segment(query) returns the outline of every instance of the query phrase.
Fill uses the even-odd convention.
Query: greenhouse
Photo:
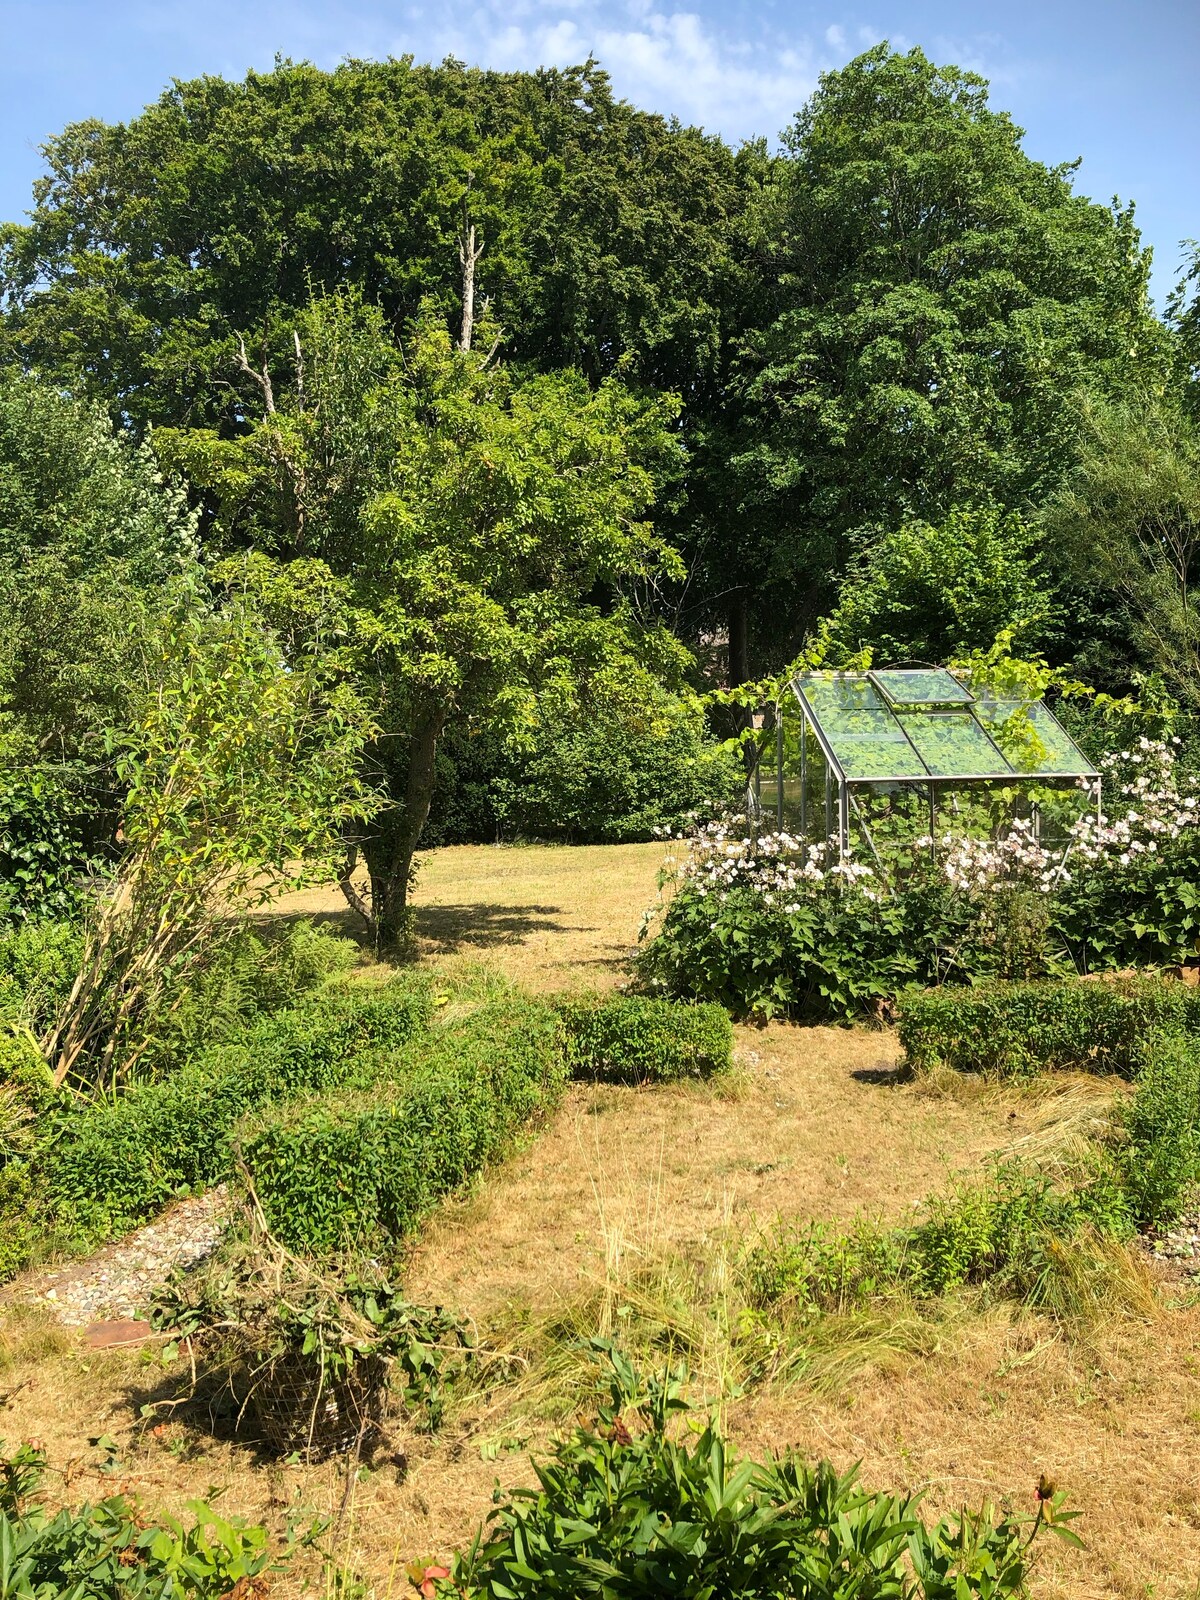
[[[870,813],[883,805],[891,816],[918,806],[931,843],[937,837],[939,808],[949,806],[957,816],[991,790],[990,812],[995,815],[1000,801],[1014,813],[1024,805],[1036,825],[1040,825],[1046,790],[1071,791],[1079,802],[1100,804],[1100,776],[1045,703],[976,694],[944,667],[919,667],[851,673],[809,672],[796,675],[775,720],[773,762],[768,748],[759,759],[752,802],[759,815],[808,839],[815,836],[836,846],[843,859],[850,849],[852,829],[858,828],[874,851]]]

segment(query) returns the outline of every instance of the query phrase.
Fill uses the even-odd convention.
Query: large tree
[[[1147,261],[1129,211],[1095,204],[1072,191],[1071,165],[1047,168],[1024,153],[1021,130],[988,103],[987,85],[973,74],[935,66],[918,49],[902,56],[880,46],[826,77],[785,138],[785,150],[757,206],[754,240],[762,296],[757,329],[745,340],[735,481],[746,524],[745,536],[723,549],[711,586],[745,596],[761,655],[783,655],[828,603],[851,554],[878,533],[916,517],[939,523],[954,506],[989,503],[1018,509],[1047,495],[1070,463],[1077,423],[1076,388],[1115,392],[1161,366],[1164,334],[1147,304]]]
[[[1060,569],[1087,599],[1104,650],[1084,649],[1082,667],[1107,687],[1125,690],[1138,670],[1157,672],[1172,693],[1194,708],[1200,704],[1200,423],[1189,407],[1185,386],[1176,384],[1152,395],[1131,395],[1121,402],[1082,404],[1079,456],[1066,482],[1046,509],[1045,522]]]
[[[678,560],[644,519],[662,479],[678,473],[677,401],[636,397],[615,378],[592,387],[578,371],[522,377],[495,361],[486,328],[479,350],[453,344],[435,308],[425,310],[402,345],[392,341],[380,313],[351,294],[318,299],[295,323],[293,363],[282,371],[246,369],[247,404],[256,389],[256,415],[244,436],[228,441],[212,430],[160,434],[160,446],[214,496],[219,509],[214,535],[239,554],[225,563],[226,581],[249,590],[281,632],[311,648],[316,634],[366,700],[379,731],[367,754],[366,776],[385,803],[367,826],[350,836],[343,888],[382,946],[404,935],[413,857],[433,793],[438,745],[446,728],[480,717],[493,729],[532,721],[538,681],[580,657],[593,669],[605,652],[628,653],[631,622],[621,589],[679,573]],[[368,867],[365,894],[354,874],[359,853]],[[650,647],[679,653],[670,639],[655,638]]]
[[[473,226],[486,247],[478,265],[478,292],[509,331],[506,354],[545,370],[576,365],[595,383],[622,362],[645,381],[688,394],[704,386],[720,363],[722,289],[745,190],[733,154],[721,141],[622,103],[595,64],[531,73],[483,72],[450,60],[435,68],[403,60],[349,62],[330,72],[290,62],[235,83],[214,76],[178,82],[129,123],[78,122],[49,141],[29,223],[0,229],[0,285],[6,309],[2,339],[17,356],[74,387],[83,373],[92,393],[135,421],[240,424],[238,395],[225,386],[238,335],[281,356],[294,313],[314,294],[354,286],[396,326],[431,299],[451,321],[460,314],[458,251]]]

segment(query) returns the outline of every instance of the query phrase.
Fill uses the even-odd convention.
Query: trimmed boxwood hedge
[[[328,1095],[316,1105],[282,1105],[248,1121],[238,1138],[238,1153],[272,1231],[291,1248],[317,1254],[348,1246],[385,1245],[406,1237],[437,1202],[475,1177],[532,1117],[550,1110],[559,1098],[566,1079],[560,1024],[552,1006],[512,996],[486,1003],[468,1016],[436,1026],[412,1045],[375,1086]]]
[[[619,997],[607,1000],[560,1001],[558,1011],[563,1023],[568,1070],[572,1078],[631,1083],[705,1078],[730,1068],[732,1056],[732,1026],[725,1008],[712,1003],[690,1004],[642,997]]]
[[[1114,980],[1078,979],[1029,982],[996,982],[970,988],[940,988],[904,996],[899,1021],[899,1037],[909,1065],[918,1071],[943,1066],[962,1072],[1026,1075],[1045,1070],[1081,1070],[1135,1077],[1148,1039],[1159,1028],[1200,1031],[1200,991],[1172,978],[1142,976]]]
[[[376,989],[348,985],[327,991],[305,1005],[258,1020],[238,1042],[202,1051],[191,1063],[159,1081],[131,1087],[116,1101],[66,1107],[43,1159],[49,1205],[73,1230],[113,1234],[150,1218],[183,1189],[222,1180],[231,1172],[230,1138],[236,1124],[248,1112],[264,1103],[336,1089],[371,1067],[377,1052],[397,1050],[426,1028],[432,1007],[426,984],[407,979]]]

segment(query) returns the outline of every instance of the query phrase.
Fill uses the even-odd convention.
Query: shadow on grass
[[[482,903],[414,907],[415,931],[419,941],[433,945],[438,954],[455,954],[465,949],[489,949],[519,943],[530,934],[541,931],[566,932],[570,925],[562,920],[561,908],[554,906],[499,906]]]
[[[303,922],[332,930],[367,949],[372,946],[363,918],[345,906],[335,911],[283,910],[272,908],[256,913],[251,920],[260,927],[266,929],[285,929],[297,923]]]
[[[875,1067],[853,1069],[849,1076],[857,1082],[875,1086],[890,1087],[899,1087],[912,1082],[914,1073],[904,1060],[897,1063],[881,1062]]]
[[[143,1432],[180,1425],[186,1433],[178,1446],[189,1457],[202,1453],[205,1441],[234,1444],[245,1449],[259,1464],[277,1459],[256,1435],[251,1410],[243,1411],[240,1396],[234,1393],[226,1379],[201,1372],[194,1386],[187,1371],[153,1372],[152,1368],[144,1383],[130,1382],[124,1388],[123,1399]]]

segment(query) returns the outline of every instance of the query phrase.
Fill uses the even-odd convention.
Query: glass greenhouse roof
[[[867,676],[891,706],[947,705],[966,705],[975,697],[944,668],[931,669],[902,669],[870,672]]]
[[[1045,704],[975,697],[944,669],[873,671],[867,675],[810,673],[797,676],[792,686],[826,754],[848,783],[928,780],[1002,780],[1016,777],[1093,778],[1097,773]]]

